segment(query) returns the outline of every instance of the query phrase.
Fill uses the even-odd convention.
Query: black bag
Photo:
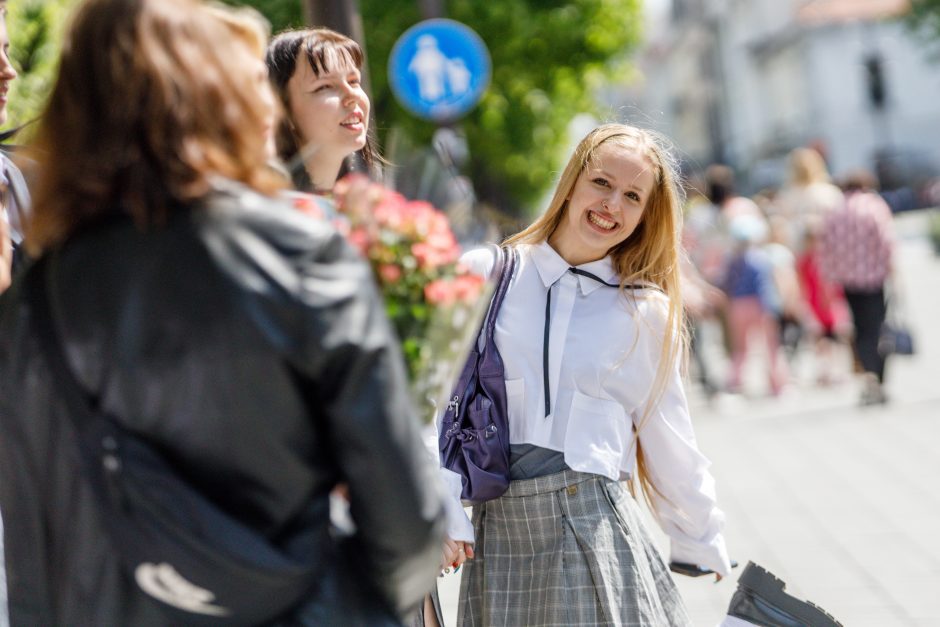
[[[507,398],[502,360],[493,338],[496,318],[509,285],[516,263],[516,254],[513,249],[500,247],[493,273],[499,280],[481,329],[444,412],[439,433],[439,447],[442,466],[459,474],[463,480],[462,499],[471,502],[481,502],[497,498],[505,492],[510,482],[509,463],[510,458]]]
[[[54,325],[46,290],[45,259],[38,261],[25,282],[36,331],[57,390],[65,397],[70,418],[78,434],[83,468],[100,503],[104,521],[127,575],[148,595],[157,600],[172,624],[201,625],[257,625],[275,619],[316,593],[317,581],[314,564],[298,563],[258,533],[237,521],[188,484],[153,446],[104,413],[89,398],[69,368]]]

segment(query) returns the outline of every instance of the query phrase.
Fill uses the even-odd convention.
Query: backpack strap
[[[60,336],[53,319],[52,307],[48,293],[48,267],[51,255],[47,255],[34,264],[29,275],[25,281],[26,298],[30,305],[35,334],[37,338],[43,355],[53,377],[54,387],[63,397],[69,407],[69,415],[78,433],[83,434],[99,419],[97,414],[98,400],[87,393],[78,381],[77,377],[68,364]],[[81,449],[86,452],[83,444]]]

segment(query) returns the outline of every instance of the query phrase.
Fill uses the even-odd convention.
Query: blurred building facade
[[[859,167],[879,170],[887,179],[929,175],[940,163],[940,59],[931,59],[922,45],[897,18],[908,10],[907,0],[672,0],[667,10],[650,26],[648,40],[637,61],[644,80],[629,97],[676,141],[692,170],[717,160],[737,167],[751,191],[780,183],[785,155],[793,147],[813,145],[823,152],[836,176]],[[887,188],[901,183],[885,180]]]

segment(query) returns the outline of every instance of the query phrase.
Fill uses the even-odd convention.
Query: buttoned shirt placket
[[[592,273],[575,267],[569,267],[562,276],[547,288],[543,342],[543,398],[546,421],[551,418],[554,408],[554,401],[551,390],[558,390],[561,370],[561,363],[564,353],[565,343],[577,294],[579,288],[585,297],[599,287],[620,288],[618,284],[605,281]],[[552,290],[557,287],[555,315],[558,321],[553,324],[552,306],[553,302]],[[630,289],[638,289],[639,286],[625,286]]]
[[[546,420],[550,419],[554,410],[555,402],[551,390],[557,390],[559,385],[564,348],[575,302],[578,282],[577,277],[566,271],[548,288],[546,296],[545,329],[543,348],[543,397]],[[552,299],[553,288],[556,293]]]

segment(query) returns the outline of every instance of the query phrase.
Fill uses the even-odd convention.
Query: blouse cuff
[[[717,534],[708,542],[694,542],[686,539],[682,540],[671,538],[671,550],[670,557],[671,561],[694,564],[698,566],[710,569],[723,576],[729,575],[731,570],[730,560],[727,551],[723,535]]]
[[[437,425],[425,425],[422,435],[425,447],[429,458],[438,467],[442,498],[446,516],[446,536],[452,540],[473,543],[474,539],[474,533],[472,524],[464,510],[461,499],[462,489],[462,481],[460,475],[439,465],[438,438]]]
[[[474,532],[472,524],[465,511],[461,502],[462,482],[460,475],[448,469],[441,467],[439,471],[445,494],[444,502],[447,518],[447,537],[452,540],[474,543]]]

